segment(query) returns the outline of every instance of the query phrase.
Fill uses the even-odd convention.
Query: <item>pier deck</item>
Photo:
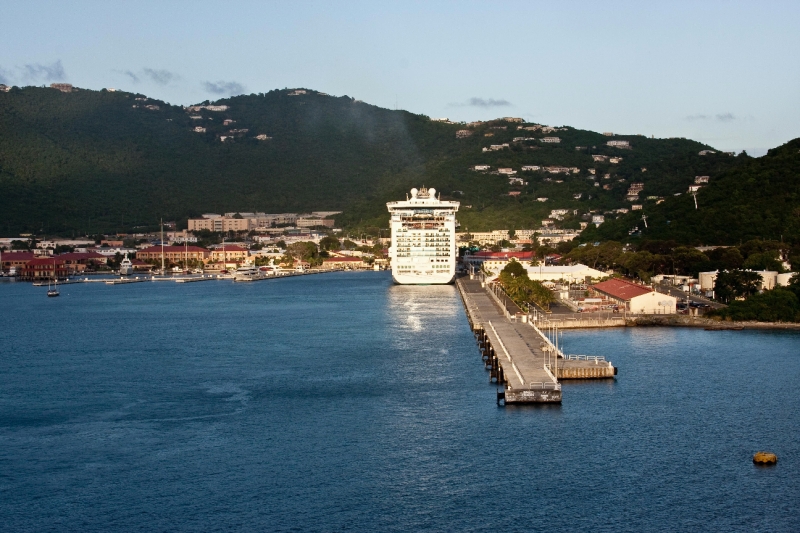
[[[486,367],[491,369],[490,380],[504,384],[503,400],[506,404],[521,403],[559,403],[562,399],[562,390],[558,379],[580,379],[613,378],[617,370],[603,358],[582,356],[556,355],[557,350],[541,332],[526,320],[509,320],[507,311],[494,295],[481,286],[481,281],[460,278],[455,282],[462,298],[472,329],[476,333]]]

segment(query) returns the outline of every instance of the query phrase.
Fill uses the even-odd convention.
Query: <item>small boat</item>
[[[119,273],[121,276],[125,276],[133,274],[133,267],[132,263],[128,257],[128,255],[126,252],[124,259],[120,262]]]
[[[47,297],[56,297],[60,296],[60,294],[57,288],[57,279],[55,282],[55,286],[51,287],[49,283],[48,285]]]
[[[243,266],[239,268],[234,272],[233,277],[234,281],[238,282],[245,281],[251,281],[264,278],[266,274],[256,267],[251,265]]]

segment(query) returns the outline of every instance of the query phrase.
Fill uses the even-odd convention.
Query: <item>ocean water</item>
[[[797,333],[640,328],[565,332],[565,351],[607,356],[620,369],[616,381],[565,382],[562,405],[498,407],[455,288],[394,286],[388,273],[332,273],[238,285],[229,282],[66,285],[57,299],[46,298],[44,289],[21,283],[0,283],[3,323],[0,329],[0,530],[13,531],[800,531],[800,337]],[[752,465],[752,453],[762,449],[778,453],[779,464],[766,468]]]

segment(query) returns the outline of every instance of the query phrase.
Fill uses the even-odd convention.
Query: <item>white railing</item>
[[[575,360],[594,361],[595,363],[600,362],[606,362],[605,356],[595,356],[572,354],[562,356],[567,360]]]
[[[530,382],[527,387],[531,390],[550,390],[561,391],[561,384],[557,383],[547,382]]]

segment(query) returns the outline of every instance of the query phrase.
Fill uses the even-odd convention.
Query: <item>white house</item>
[[[657,292],[650,287],[638,284],[622,279],[611,279],[591,286],[592,291],[603,297],[616,303],[626,311],[639,314],[676,314],[677,298]]]

